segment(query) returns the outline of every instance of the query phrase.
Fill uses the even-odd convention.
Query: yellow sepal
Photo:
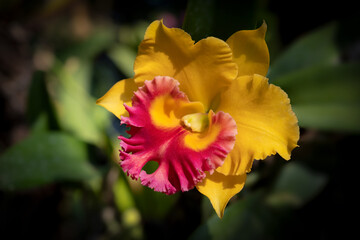
[[[131,106],[131,101],[134,91],[136,91],[138,87],[135,83],[133,79],[125,79],[120,81],[113,85],[109,91],[102,97],[97,100],[96,104],[97,104],[105,108],[109,111],[113,113],[114,115],[120,119],[120,116],[128,114],[124,107],[123,104],[125,103],[130,106]]]
[[[226,42],[229,45],[233,52],[233,58],[238,66],[238,76],[258,74],[266,76],[269,66],[270,59],[267,45],[265,41],[265,36],[267,28],[265,20],[262,25],[258,29],[252,30],[242,30],[235,33],[228,38]]]

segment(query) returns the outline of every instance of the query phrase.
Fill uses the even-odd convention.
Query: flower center
[[[181,119],[181,123],[185,128],[190,130],[193,132],[201,133],[202,132],[209,126],[209,123],[208,114],[204,113],[192,113],[194,114],[189,114],[182,117]]]

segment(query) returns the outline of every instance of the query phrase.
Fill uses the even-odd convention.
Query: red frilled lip
[[[178,191],[189,191],[206,176],[205,171],[212,173],[214,169],[222,165],[224,160],[235,144],[236,124],[229,114],[223,112],[209,113],[209,127],[201,133],[193,133],[181,125],[181,118],[185,114],[190,114],[198,108],[193,107],[184,93],[179,90],[179,83],[173,78],[159,76],[150,81],[145,81],[144,85],[135,92],[132,101],[132,107],[124,106],[129,113],[129,117],[122,117],[122,122],[131,127],[130,133],[131,137],[127,138],[121,136],[120,164],[123,170],[134,179],[140,178],[142,184],[160,192],[172,194]],[[141,169],[150,161],[158,162],[158,168],[150,175]]]

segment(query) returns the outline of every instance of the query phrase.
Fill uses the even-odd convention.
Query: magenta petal
[[[191,189],[206,176],[205,171],[213,172],[215,168],[221,166],[228,153],[232,150],[235,140],[236,130],[236,126],[235,122],[230,115],[222,112],[215,114],[212,113],[211,120],[212,125],[222,129],[218,132],[215,139],[208,144],[205,148],[198,149],[187,146],[184,142],[186,136],[193,133],[183,128],[179,121],[179,125],[171,128],[163,128],[155,126],[150,115],[149,110],[152,102],[157,98],[165,95],[170,96],[175,101],[190,102],[185,94],[179,91],[178,82],[170,77],[156,77],[151,81],[145,81],[145,85],[135,92],[133,98],[132,107],[125,106],[129,113],[129,117],[122,117],[122,122],[131,127],[130,138],[121,137],[120,164],[123,170],[134,179],[140,178],[142,184],[151,188],[159,192],[163,192],[167,194],[172,194],[178,191],[187,191]],[[142,168],[150,161],[156,161],[159,165],[157,169],[151,174],[146,173]]]

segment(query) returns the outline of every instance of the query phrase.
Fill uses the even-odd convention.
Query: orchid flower
[[[160,192],[171,194],[180,191],[187,191],[195,187],[209,198],[216,213],[221,219],[228,201],[244,187],[246,176],[250,171],[254,160],[260,160],[277,153],[284,159],[289,160],[291,152],[297,145],[299,134],[298,121],[291,108],[290,101],[285,92],[275,85],[268,83],[266,76],[269,66],[269,54],[265,38],[267,27],[265,21],[259,29],[238,31],[231,36],[226,42],[214,37],[208,37],[195,43],[186,32],[178,28],[167,28],[162,21],[155,21],[150,24],[145,33],[144,40],[140,43],[134,65],[135,77],[118,81],[97,103],[116,115],[123,123],[130,127],[128,139],[120,135],[120,164],[123,170],[134,179],[140,179],[142,184]],[[150,161],[158,162],[158,168],[151,174],[142,169]]]

